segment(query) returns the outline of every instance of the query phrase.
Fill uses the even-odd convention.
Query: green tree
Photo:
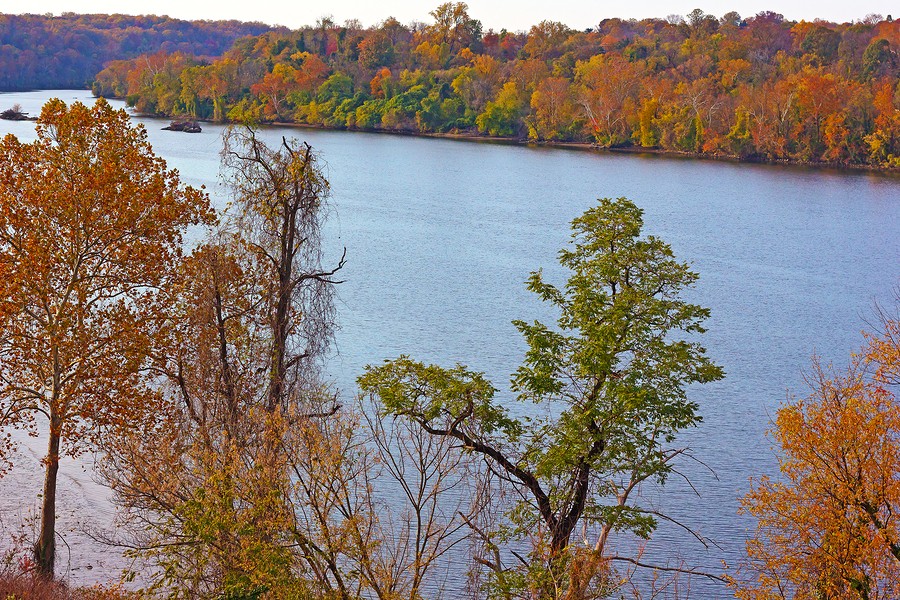
[[[809,33],[805,36],[800,44],[800,49],[803,53],[814,55],[821,59],[822,64],[829,64],[836,59],[841,39],[840,33],[826,27],[820,26],[816,26],[810,29]]]
[[[687,265],[676,261],[669,246],[653,236],[641,238],[642,210],[625,198],[605,199],[574,221],[571,245],[559,253],[560,263],[572,272],[563,289],[546,282],[540,271],[531,274],[527,287],[558,310],[557,328],[537,322],[514,321],[528,345],[523,364],[512,377],[512,389],[521,401],[542,405],[540,418],[514,418],[494,396],[496,391],[483,375],[460,366],[450,369],[426,365],[403,357],[369,369],[359,380],[364,392],[378,396],[390,413],[411,420],[432,435],[454,438],[475,458],[481,458],[512,487],[521,500],[506,509],[507,525],[491,531],[472,527],[490,549],[504,542],[530,540],[531,553],[527,564],[508,568],[496,552],[479,561],[493,570],[493,586],[551,597],[601,595],[609,591],[611,560],[618,558],[609,546],[612,531],[627,531],[647,539],[656,527],[658,514],[640,503],[638,491],[645,482],[663,483],[672,471],[674,459],[686,451],[673,445],[678,432],[702,420],[684,390],[689,384],[711,382],[724,376],[693,336],[702,332],[709,310],[679,299],[682,292],[698,279]],[[582,526],[591,546],[570,544],[573,532]]]
[[[476,118],[476,122],[479,132],[495,136],[515,136],[524,126],[522,117],[526,109],[526,101],[515,82],[510,81],[505,84],[498,94],[495,100],[487,103],[485,111]]]
[[[863,79],[865,80],[884,75],[891,71],[894,65],[894,54],[892,51],[890,42],[887,39],[881,38],[872,41],[866,49],[863,55]]]
[[[500,63],[492,57],[487,55],[476,55],[471,62],[471,66],[462,67],[459,74],[452,82],[453,89],[463,100],[467,108],[476,115],[482,112],[487,104],[496,94],[503,82]]]

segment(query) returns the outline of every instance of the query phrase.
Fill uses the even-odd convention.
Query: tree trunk
[[[56,418],[51,418],[51,424],[47,455],[45,459],[46,465],[46,471],[43,491],[40,534],[34,548],[34,557],[38,574],[44,579],[52,579],[54,575],[55,557],[55,534],[57,477],[59,466],[60,426]]]

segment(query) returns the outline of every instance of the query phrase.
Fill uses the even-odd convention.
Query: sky
[[[900,5],[891,0],[823,0],[816,2],[805,0],[733,0],[713,2],[698,0],[631,0],[627,1],[543,0],[469,0],[469,15],[481,20],[485,30],[506,28],[511,31],[526,30],[542,20],[560,21],[573,28],[582,29],[594,26],[607,17],[631,18],[664,17],[674,14],[685,15],[697,7],[717,17],[733,10],[746,17],[768,9],[780,13],[790,20],[815,19],[843,22],[861,19],[871,13],[886,15],[893,11],[900,14]],[[327,0],[323,2],[290,0],[256,2],[243,0],[155,0],[140,2],[125,2],[115,0],[0,0],[0,12],[54,14],[65,12],[92,13],[156,14],[185,19],[234,19],[284,25],[293,28],[314,24],[319,17],[331,15],[336,23],[356,18],[366,26],[374,25],[391,15],[406,24],[414,21],[431,22],[429,14],[443,0]]]

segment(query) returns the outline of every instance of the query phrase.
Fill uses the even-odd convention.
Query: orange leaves
[[[60,450],[74,456],[88,448],[108,429],[140,425],[142,412],[152,409],[157,394],[143,385],[140,374],[151,324],[160,317],[154,309],[155,292],[181,255],[182,234],[186,226],[212,222],[213,216],[204,193],[181,186],[176,172],[167,170],[164,161],[153,154],[143,129],[132,127],[125,111],[115,111],[102,99],[92,108],[77,103],[68,108],[61,100],[51,100],[44,108],[37,126],[37,142],[23,145],[9,135],[0,146],[0,271],[3,275],[0,291],[5,299],[0,316],[0,413],[7,419],[0,426],[27,427],[36,414],[48,418],[50,426],[40,548],[35,548],[40,571],[52,576],[55,482]]]
[[[391,72],[386,66],[377,72],[370,82],[370,88],[373,97],[380,98],[385,98],[392,76]]]
[[[269,103],[271,117],[278,118],[282,103],[286,95],[298,89],[297,78],[297,73],[295,68],[285,63],[277,63],[272,72],[266,73],[261,81],[251,86],[251,93],[266,97]]]
[[[580,124],[576,119],[576,107],[570,82],[566,79],[561,77],[548,77],[539,83],[531,98],[531,106],[533,110],[532,119],[528,122],[529,132],[529,138],[541,140],[567,139]]]
[[[618,55],[596,55],[588,61],[579,62],[576,68],[576,81],[578,85],[578,99],[597,143],[608,146],[624,143],[628,138],[630,133],[626,116],[635,112],[636,103],[646,71],[642,64],[628,61]]]
[[[91,109],[78,103],[70,107],[55,99],[45,106],[37,127],[38,142],[24,145],[11,138],[4,140],[1,152],[8,158],[0,169],[0,204],[4,229],[0,237],[0,258],[6,302],[0,315],[0,328],[3,332],[4,386],[0,390],[3,403],[23,399],[23,394],[40,405],[50,401],[50,412],[65,406],[86,419],[94,418],[93,405],[107,412],[116,407],[112,382],[100,384],[125,365],[132,371],[137,367],[120,354],[135,336],[140,337],[140,321],[152,315],[139,315],[139,304],[162,280],[173,261],[180,256],[183,228],[212,219],[206,199],[199,191],[179,186],[176,172],[167,171],[164,161],[153,155],[143,130],[132,128],[124,111],[113,111],[103,100]],[[51,353],[57,352],[57,365],[47,366]],[[26,386],[29,392],[12,392],[15,386]]]
[[[884,333],[871,337],[863,355],[855,358],[845,374],[826,373],[817,363],[814,367],[811,397],[779,410],[774,435],[782,451],[780,480],[761,478],[742,502],[745,511],[758,519],[756,535],[747,542],[748,559],[741,569],[744,581],[733,581],[739,598],[895,598],[900,591],[900,523],[896,514],[900,505],[900,411],[895,394],[885,384],[900,367],[898,320],[884,319]]]
[[[900,385],[900,320],[888,318],[881,313],[881,331],[876,335],[868,336],[869,350],[866,356],[867,361],[875,368],[875,380],[882,385],[895,386]]]
[[[307,91],[312,92],[325,80],[330,68],[316,55],[305,52],[292,55],[291,59],[303,61],[296,73],[296,81],[302,91]]]
[[[853,149],[849,147],[848,141],[850,133],[844,123],[862,94],[861,86],[834,74],[807,67],[802,71],[787,80],[796,92],[798,117],[795,127],[795,136],[806,141],[800,151],[809,159],[814,159],[820,156],[826,160],[845,162],[851,157]]]

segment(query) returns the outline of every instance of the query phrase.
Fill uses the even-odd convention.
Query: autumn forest
[[[706,551],[717,543],[661,501],[677,482],[700,496],[683,464],[703,461],[688,444],[709,407],[696,399],[731,376],[715,349],[716,308],[696,299],[704,271],[682,255],[682,244],[655,235],[639,198],[601,197],[571,217],[554,265],[531,265],[523,288],[548,317],[534,318],[527,303],[510,326],[522,351],[506,381],[489,378],[476,353],[454,364],[433,364],[409,354],[382,356],[353,374],[352,389],[338,390],[326,369],[340,324],[337,295],[352,260],[370,248],[325,249],[334,182],[321,150],[271,127],[283,125],[493,138],[769,161],[900,169],[900,24],[874,14],[856,23],[789,22],[776,13],[674,16],[640,21],[607,19],[585,32],[544,20],[526,32],[486,31],[464,3],[446,3],[431,11],[432,23],[336,24],[327,18],[297,31],[254,24],[115,15],[0,16],[0,87],[93,85],[94,106],[53,98],[44,104],[29,141],[8,133],[0,142],[0,495],[22,449],[38,438],[41,455],[29,477],[41,485],[33,518],[11,541],[0,540],[0,599],[414,600],[462,597],[490,600],[573,600],[734,597],[744,600],[890,599],[900,596],[900,290],[871,304],[859,348],[845,348],[836,365],[809,357],[805,389],[773,410],[769,430],[777,473],[752,472],[740,495],[740,555],[734,564],[708,564],[646,551],[656,537],[682,536]],[[86,464],[116,512],[108,531],[90,531],[93,543],[115,549],[130,561],[120,576],[85,587],[68,582],[59,516],[67,483],[61,471]],[[104,98],[124,99],[138,114],[212,122],[225,206],[162,159],[145,126]],[[777,288],[778,268],[794,279],[805,276],[756,247],[747,262]],[[559,150],[317,131],[333,135],[555,154]],[[872,187],[894,183],[890,173],[852,174]],[[713,163],[716,168],[787,170],[794,167]],[[726,333],[725,337],[758,336],[758,322]],[[408,282],[391,280],[385,289],[402,295]],[[741,292],[776,295],[747,285]]]
[[[546,142],[582,142],[606,148],[629,148],[773,161],[790,161],[897,168],[900,152],[898,71],[900,67],[900,21],[873,16],[857,23],[790,22],[772,11],[745,17],[733,12],[717,17],[696,9],[684,18],[635,20],[605,19],[588,31],[573,31],[561,23],[543,21],[526,32],[486,31],[462,3],[445,4],[432,11],[433,23],[406,26],[391,18],[368,30],[353,22],[340,25],[323,18],[314,26],[295,31],[275,30],[239,40],[217,60],[185,52],[156,52],[108,64],[93,83],[94,94],[124,98],[140,112],[169,116],[182,115],[219,121],[292,122],[332,128],[482,135]]]

